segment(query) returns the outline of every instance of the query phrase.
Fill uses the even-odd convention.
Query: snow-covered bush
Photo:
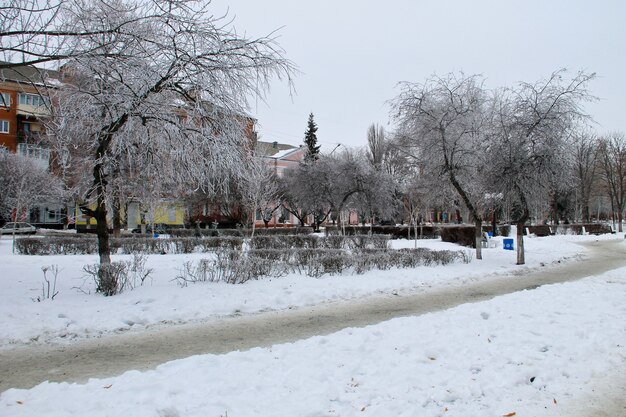
[[[341,235],[329,235],[325,237],[324,236],[323,243],[324,247],[331,249],[340,249],[344,248],[346,240],[345,236]]]
[[[110,238],[111,251],[123,254],[170,254],[191,253],[198,250],[202,252],[211,252],[220,248],[241,249],[244,238],[231,236],[213,237],[202,238],[190,237],[168,238],[136,237]],[[63,237],[51,236],[40,238],[21,238],[16,240],[16,249],[20,254],[29,255],[87,254],[96,254],[98,250],[97,240],[94,236],[76,237]]]
[[[316,273],[310,276],[318,276],[326,274],[330,275],[341,274],[351,266],[352,262],[349,256],[344,253],[326,253],[318,258],[309,270]]]
[[[389,248],[390,235],[352,235],[350,236],[346,236],[346,240],[349,248],[352,250],[363,250],[369,248],[381,249],[382,250]]]
[[[251,249],[283,249],[291,247],[287,240],[283,237],[271,236],[268,235],[264,236],[255,236],[250,239],[248,243]]]
[[[426,248],[393,250],[368,248],[352,252],[340,249],[318,248],[285,248],[281,249],[251,249],[244,252],[235,250],[221,249],[216,251],[214,257],[203,259],[197,262],[185,262],[180,273],[174,280],[183,287],[195,282],[223,282],[235,284],[265,276],[278,277],[293,273],[314,277],[341,274],[351,270],[354,274],[362,274],[373,269],[386,270],[392,268],[412,268],[422,265],[445,265],[458,260],[467,263],[471,261],[463,251],[432,251]]]
[[[15,240],[15,248],[18,253],[25,255],[47,255],[70,254],[93,254],[97,253],[97,240],[92,237],[45,237],[41,238],[37,237],[24,237]]]
[[[290,249],[251,249],[247,252],[249,256],[264,259],[266,259],[278,262],[290,262],[293,256],[293,251]]]
[[[96,292],[101,293],[106,296],[112,296],[123,292],[126,290],[131,290],[138,286],[142,285],[152,272],[151,268],[145,268],[147,257],[142,254],[134,254],[132,260],[126,261],[119,261],[108,264],[93,264],[84,266],[83,270],[93,279],[96,285]]]
[[[124,278],[126,265],[122,262],[113,262],[109,264],[97,264],[87,265],[83,268],[86,273],[93,278],[96,285],[96,292],[101,293],[106,296],[111,296],[119,293]]]

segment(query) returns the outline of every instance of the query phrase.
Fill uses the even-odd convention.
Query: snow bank
[[[600,276],[571,283],[546,286],[419,317],[401,318],[360,329],[346,329],[335,334],[267,348],[219,355],[204,355],[171,362],[147,372],[130,371],[118,377],[91,381],[86,384],[44,383],[30,390],[8,390],[0,396],[0,414],[7,416],[45,415],[49,417],[82,415],[97,416],[123,415],[142,416],[221,416],[236,417],[273,416],[374,416],[379,417],[418,416],[574,416],[567,411],[580,407],[580,392],[589,391],[598,378],[617,377],[626,356],[626,333],[623,326],[626,313],[626,268]]]

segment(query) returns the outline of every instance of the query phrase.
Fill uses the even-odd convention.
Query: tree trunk
[[[121,204],[119,196],[116,192],[116,194],[113,198],[113,204],[112,208],[113,212],[113,233],[114,237],[119,238],[120,236],[120,232],[122,223],[121,216]]]
[[[583,201],[582,208],[582,214],[583,222],[588,223],[590,222],[590,213],[589,202],[587,201]]]
[[[525,224],[528,220],[530,218],[530,214],[526,197],[520,187],[516,187],[522,208],[522,213],[520,217],[516,222],[517,234],[517,265],[521,265],[525,264],[525,256],[523,236]]]
[[[482,231],[482,219],[480,218],[475,218],[475,233],[476,255],[476,259],[482,260],[482,242],[483,238]]]
[[[97,203],[97,207],[95,211],[96,229],[98,241],[98,251],[100,263],[102,265],[107,265],[111,263],[110,254],[110,245],[107,221],[107,212],[105,199],[103,193],[98,193]]]
[[[558,203],[558,197],[556,193],[552,193],[551,198],[552,223],[555,225],[559,224]]]
[[[519,222],[516,224],[517,228],[517,243],[516,241],[517,247],[517,265],[521,265],[525,264],[524,240],[523,237],[525,224],[525,220]]]
[[[615,203],[614,194],[610,192],[609,191],[609,195],[611,203],[611,215],[613,227],[615,229],[616,224],[615,215]],[[621,223],[618,231],[621,232]]]

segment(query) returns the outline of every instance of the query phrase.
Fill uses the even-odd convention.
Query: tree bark
[[[516,237],[517,237],[516,241],[517,247],[517,265],[521,265],[525,264],[524,240],[523,237],[525,224],[525,220],[516,222],[517,230]]]
[[[468,195],[465,191],[452,172],[449,172],[449,178],[451,183],[456,190],[459,194],[466,207],[469,211],[476,225],[482,225],[482,219],[478,212],[477,208],[472,203]],[[476,259],[482,260],[482,252],[480,247],[480,243],[477,237],[476,244]],[[482,230],[477,227],[475,236],[480,236],[482,240]],[[446,157],[446,165],[450,165],[448,163]]]
[[[112,208],[113,214],[113,233],[114,237],[119,238],[122,224],[121,213],[121,204],[119,196],[116,192],[113,198],[113,204]]]
[[[97,209],[94,211],[96,223],[96,230],[98,241],[98,250],[100,265],[111,264],[110,253],[110,242],[108,230],[106,202],[103,194],[99,193],[97,200]]]
[[[528,207],[527,201],[525,195],[520,187],[516,186],[517,191],[520,201],[522,208],[522,213],[520,217],[516,222],[517,234],[517,265],[521,265],[525,264],[525,259],[524,242],[523,237],[525,225],[527,221],[530,217],[530,213]]]
[[[482,259],[482,242],[483,238],[482,231],[482,219],[478,217],[475,217],[475,235],[476,251],[476,255],[477,259]]]

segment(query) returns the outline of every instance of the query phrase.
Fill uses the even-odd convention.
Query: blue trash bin
[[[505,238],[504,240],[503,238],[503,249],[506,250],[514,250],[514,239],[509,238]]]

